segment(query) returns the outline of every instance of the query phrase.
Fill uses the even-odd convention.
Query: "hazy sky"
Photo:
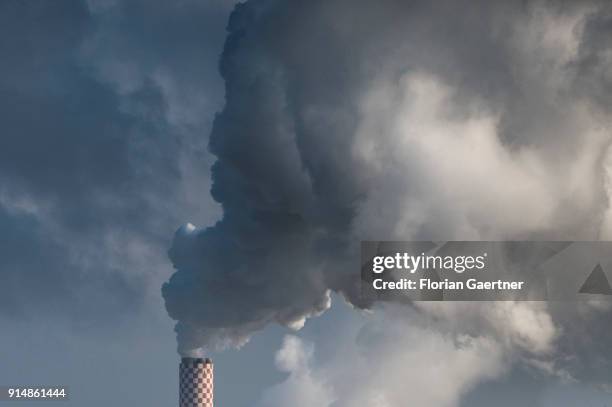
[[[178,357],[173,318],[179,320],[183,353],[202,346],[215,358],[216,404],[233,407],[328,406],[333,407],[423,405],[435,407],[612,405],[610,308],[598,304],[550,306],[546,304],[422,304],[415,307],[361,303],[348,277],[355,242],[364,239],[513,239],[537,236],[573,239],[607,239],[612,235],[608,176],[611,114],[612,10],[605,2],[484,2],[459,5],[455,2],[314,0],[310,2],[267,0],[246,1],[229,19],[235,3],[221,0],[59,0],[7,0],[0,2],[0,227],[0,385],[68,385],[72,398],[65,406],[177,406]],[[183,228],[173,240],[175,230],[189,221],[199,229]],[[221,274],[217,285],[199,284]]]

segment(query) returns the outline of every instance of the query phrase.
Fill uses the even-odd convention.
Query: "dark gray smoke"
[[[359,240],[517,239],[531,237],[578,239],[604,239],[612,234],[608,204],[608,161],[612,43],[609,35],[612,19],[608,5],[595,2],[482,2],[462,4],[456,2],[336,0],[292,1],[256,0],[237,6],[231,17],[220,67],[226,86],[226,105],[215,121],[208,148],[218,158],[213,167],[212,196],[223,206],[223,220],[204,230],[188,225],[177,231],[169,255],[177,271],[162,289],[169,315],[176,320],[180,354],[191,354],[199,349],[239,346],[270,322],[299,328],[306,319],[328,309],[331,290],[340,293],[356,307],[370,307],[357,296],[356,263]],[[469,306],[464,329],[469,332],[495,332],[509,342],[548,355],[568,312],[524,304],[512,310],[506,304],[487,308]],[[421,310],[456,322],[465,317],[462,312],[423,306]],[[514,322],[502,325],[503,315],[511,315]],[[529,315],[542,323],[533,324],[522,316]]]

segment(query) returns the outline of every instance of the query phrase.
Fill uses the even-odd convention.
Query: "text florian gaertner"
[[[505,290],[509,291],[522,290],[525,282],[516,280],[497,280],[489,281],[480,274],[487,269],[487,252],[477,256],[452,256],[426,255],[422,253],[418,255],[411,255],[407,253],[397,253],[393,256],[375,256],[372,260],[372,271],[377,278],[373,279],[372,284],[375,290],[442,290],[446,291],[461,290],[473,290],[494,291]],[[461,275],[465,272],[478,272],[478,278],[449,279],[437,274],[435,279],[425,275],[421,277],[414,274],[420,271],[424,273],[431,270],[442,273],[451,272]],[[410,273],[408,277],[396,278],[386,281],[381,275],[386,271]]]

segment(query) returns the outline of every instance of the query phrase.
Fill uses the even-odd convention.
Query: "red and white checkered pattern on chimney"
[[[179,407],[213,407],[213,364],[210,359],[192,358],[182,358],[179,369]]]

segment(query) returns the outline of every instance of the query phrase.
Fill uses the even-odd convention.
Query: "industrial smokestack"
[[[213,407],[213,364],[211,359],[194,358],[184,357],[181,361],[179,369],[179,407]]]

